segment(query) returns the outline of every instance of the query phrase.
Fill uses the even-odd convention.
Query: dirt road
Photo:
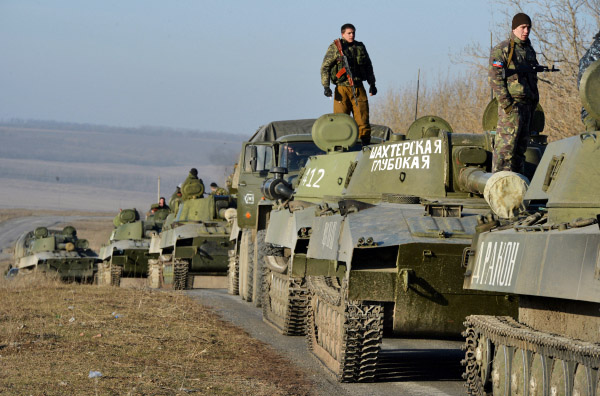
[[[279,352],[309,373],[309,377],[314,381],[318,392],[323,395],[351,395],[355,396],[380,395],[427,396],[465,395],[465,390],[461,376],[463,369],[459,361],[464,358],[464,353],[460,349],[461,342],[455,341],[384,339],[383,345],[381,375],[376,383],[358,384],[338,384],[333,375],[323,368],[318,360],[307,351],[305,337],[285,337],[280,335],[270,326],[263,322],[260,309],[252,307],[237,296],[228,295],[225,290],[196,289],[186,293],[203,304],[211,307],[225,319],[246,330],[253,337],[269,344]]]

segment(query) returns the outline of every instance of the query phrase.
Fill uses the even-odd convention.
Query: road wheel
[[[148,285],[150,288],[157,289],[162,287],[162,267],[158,259],[148,259]]]
[[[265,242],[266,234],[266,230],[261,230],[257,232],[256,242],[253,257],[253,292],[252,301],[255,306],[260,307],[265,289],[264,280],[267,274],[267,269],[264,261],[266,256],[283,256],[283,248],[275,247],[271,244]]]
[[[251,230],[244,229],[242,233],[240,245],[239,270],[239,291],[241,298],[249,302],[252,301],[253,274],[252,259],[253,245],[251,235]]]
[[[239,257],[235,248],[229,251],[228,277],[228,294],[233,295],[239,295]]]

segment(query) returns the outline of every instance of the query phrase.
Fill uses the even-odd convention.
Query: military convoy
[[[89,249],[89,244],[87,240],[78,238],[76,229],[71,226],[67,226],[60,230],[49,229],[45,227],[39,227],[23,234],[16,240],[14,251],[14,263],[10,265],[8,273],[12,275],[16,273],[22,274],[37,271],[52,273],[57,273],[62,280],[73,280],[83,282],[91,282],[97,269],[98,255]]]
[[[465,376],[468,394],[480,396],[501,395],[600,395],[600,199],[596,181],[600,172],[600,132],[588,132],[545,145],[543,109],[537,107],[523,175],[511,172],[490,173],[497,105],[493,100],[484,113],[484,133],[455,133],[445,120],[431,115],[416,120],[404,134],[395,134],[387,127],[374,126],[371,145],[361,146],[355,121],[345,114],[326,114],[318,119],[274,122],[262,127],[243,145],[230,188],[238,195],[205,195],[203,182],[191,173],[181,188],[181,197],[173,196],[170,210],[155,210],[144,222],[135,208],[123,210],[115,217],[113,233],[97,258],[71,226],[59,231],[40,227],[21,236],[17,242],[13,269],[23,272],[35,270],[56,271],[62,279],[90,280],[98,263],[97,283],[119,285],[123,278],[139,278],[152,288],[227,287],[229,292],[262,307],[263,319],[285,335],[306,335],[310,351],[342,382],[375,381],[383,336],[444,339],[466,337]],[[590,114],[600,114],[594,95],[597,76],[584,75],[582,81],[583,103]],[[600,65],[590,71],[600,74]]]
[[[599,369],[600,365],[600,231],[599,227],[600,215],[600,132],[586,132],[549,144],[524,198],[527,209],[518,219],[507,222],[492,218],[484,220],[471,248],[465,250],[464,261],[466,269],[464,286],[466,290],[490,291],[518,296],[518,318],[504,316],[474,315],[466,318],[466,341],[465,374],[469,395],[600,395]],[[595,67],[589,67],[580,86],[584,105],[589,113],[600,116],[600,107],[597,101],[597,87],[592,89],[599,80],[600,60]]]
[[[227,274],[229,259],[231,223],[236,203],[230,195],[212,195],[204,196],[204,185],[200,179],[188,178],[181,188],[182,196],[181,201],[173,201],[174,205],[165,221],[161,231],[152,236],[149,252],[155,256],[150,262],[150,286],[154,288],[164,287],[179,290],[190,289],[195,287],[212,288],[227,288]]]
[[[269,177],[270,170],[274,168],[286,168],[285,181],[289,184],[294,183],[309,157],[324,153],[313,141],[311,132],[315,119],[306,120],[276,121],[261,127],[249,140],[243,144],[232,187],[237,190],[238,202],[237,215],[231,235],[231,240],[235,242],[235,248],[230,252],[231,257],[229,273],[230,283],[229,291],[233,294],[240,294],[243,299],[258,306],[262,303],[262,289],[264,270],[264,253],[268,247],[265,243],[266,227],[273,202],[261,193],[261,186]],[[373,125],[372,130],[373,141],[380,141],[389,137],[392,131],[388,127]]]
[[[313,139],[327,154],[310,158],[292,194],[280,175],[285,171],[275,169],[276,178],[265,183],[265,195],[279,199],[271,211],[266,240],[273,255],[266,257],[267,271],[263,308],[264,318],[285,334],[302,334],[306,329],[311,351],[344,382],[374,380],[378,354],[384,330],[395,335],[442,338],[461,336],[463,317],[476,312],[515,315],[516,303],[497,294],[462,290],[464,269],[461,264],[463,250],[470,244],[479,220],[492,209],[506,218],[519,211],[527,181],[523,176],[510,172],[491,174],[486,172],[490,166],[492,136],[488,134],[455,134],[446,122],[436,117],[424,117],[416,121],[405,135],[393,135],[389,141],[351,151],[358,134],[354,120],[342,113],[322,116],[313,126]],[[528,158],[538,162],[545,145],[535,142],[529,149]],[[514,199],[505,199],[508,192]]]
[[[108,243],[101,247],[99,256],[102,261],[98,269],[98,284],[120,286],[123,279],[127,279],[128,283],[133,283],[137,280],[138,286],[144,285],[149,272],[148,261],[158,255],[149,252],[151,237],[161,231],[163,223],[168,215],[168,209],[158,209],[158,204],[151,206],[151,213],[145,221],[141,220],[139,212],[134,208],[120,211],[113,220],[114,229],[110,236]]]

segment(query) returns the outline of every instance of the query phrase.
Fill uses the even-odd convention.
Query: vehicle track
[[[462,377],[464,369],[460,363],[465,354],[461,349],[462,341],[390,339],[384,338],[376,382],[372,383],[338,383],[336,379],[309,351],[304,337],[288,337],[280,335],[276,329],[262,321],[262,309],[252,307],[238,296],[229,295],[225,289],[196,289],[184,292],[201,303],[210,307],[224,319],[244,329],[253,337],[270,345],[285,357],[306,371],[313,382],[318,395],[355,395],[360,396],[377,395],[428,396],[452,396],[465,395],[466,391]]]

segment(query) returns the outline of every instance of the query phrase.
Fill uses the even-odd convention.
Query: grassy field
[[[2,279],[0,283],[0,393],[4,395],[185,395],[189,394],[224,395],[311,395],[310,385],[304,374],[263,344],[251,338],[243,331],[221,320],[211,311],[179,292],[158,292],[149,290],[65,284],[50,278],[34,275],[10,281]],[[101,377],[89,378],[91,371],[100,371]]]
[[[244,331],[222,320],[209,309],[179,292],[107,287],[63,283],[54,278],[41,275],[27,275],[12,280],[0,279],[0,395],[291,395],[309,395],[314,393],[310,383],[302,372],[267,346],[252,338]],[[94,250],[107,241],[112,228],[112,215],[62,224],[56,228],[69,224],[77,227],[79,237],[89,239]],[[59,212],[18,210],[14,211],[0,210],[0,223],[15,217],[63,214]],[[93,371],[101,372],[101,377],[88,378]],[[80,211],[77,215],[98,215]]]

